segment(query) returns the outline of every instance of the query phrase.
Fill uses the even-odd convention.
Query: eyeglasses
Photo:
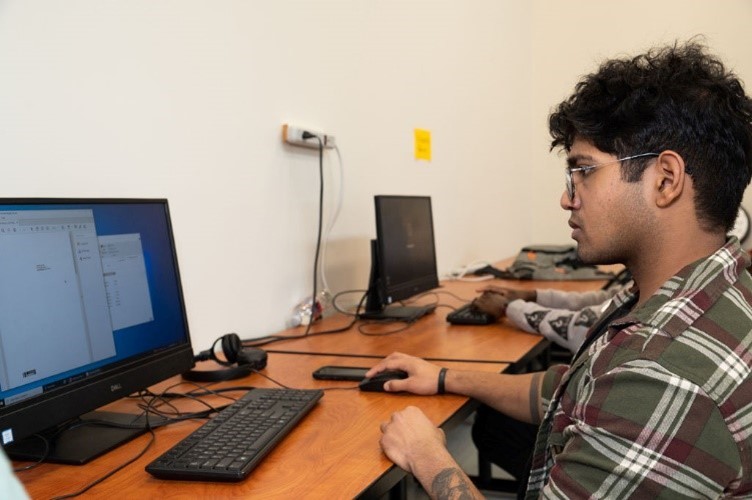
[[[568,166],[565,170],[565,183],[567,192],[570,202],[574,202],[575,190],[575,186],[573,178],[573,174],[577,172],[581,172],[585,175],[593,170],[601,167],[619,163],[625,161],[637,158],[655,156],[659,156],[659,153],[641,153],[643,154],[634,155],[594,165],[574,167]]]

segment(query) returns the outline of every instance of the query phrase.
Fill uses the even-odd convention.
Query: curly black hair
[[[654,49],[636,57],[608,60],[594,73],[586,76],[576,85],[574,94],[556,107],[549,118],[549,127],[552,138],[551,149],[561,147],[568,151],[577,137],[590,141],[601,151],[621,157],[650,152],[673,150],[682,156],[696,189],[695,204],[698,217],[708,229],[723,227],[727,231],[733,227],[744,191],[752,176],[752,101],[745,93],[742,82],[715,57],[708,54],[705,47],[695,39],[685,43]],[[649,160],[631,160],[622,164],[622,177],[629,182],[639,181]]]

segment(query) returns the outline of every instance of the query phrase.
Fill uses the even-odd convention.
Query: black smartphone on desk
[[[371,368],[340,366],[336,366],[330,365],[321,367],[313,372],[313,378],[320,380],[332,380],[359,381],[364,380],[366,372]]]

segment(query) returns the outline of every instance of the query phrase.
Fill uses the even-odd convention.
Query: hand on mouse
[[[396,392],[403,391],[421,395],[432,395],[437,393],[438,387],[438,378],[440,367],[419,358],[400,353],[393,353],[386,357],[367,372],[365,377],[372,377],[378,373],[387,370],[402,370],[408,373],[408,378],[399,380],[390,380],[384,384],[384,392]]]

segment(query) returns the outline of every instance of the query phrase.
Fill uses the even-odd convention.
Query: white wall
[[[369,263],[368,240],[374,236],[373,194],[426,194],[433,198],[439,270],[443,273],[473,260],[495,260],[512,254],[525,243],[569,243],[566,217],[557,204],[562,187],[561,158],[547,152],[546,114],[570,91],[578,76],[593,69],[600,58],[695,33],[707,32],[709,42],[752,83],[752,63],[744,52],[752,40],[747,28],[752,8],[747,0],[622,2],[534,0],[273,0],[0,0],[0,196],[165,197],[170,200],[193,340],[197,350],[229,330],[251,338],[283,329],[295,304],[311,292],[318,186],[317,152],[282,145],[280,129],[286,121],[334,134],[344,161],[344,195],[341,215],[330,236],[325,273],[334,292],[365,287]],[[412,140],[415,127],[432,131],[433,160],[414,161]],[[327,214],[336,203],[338,155],[326,152]]]

